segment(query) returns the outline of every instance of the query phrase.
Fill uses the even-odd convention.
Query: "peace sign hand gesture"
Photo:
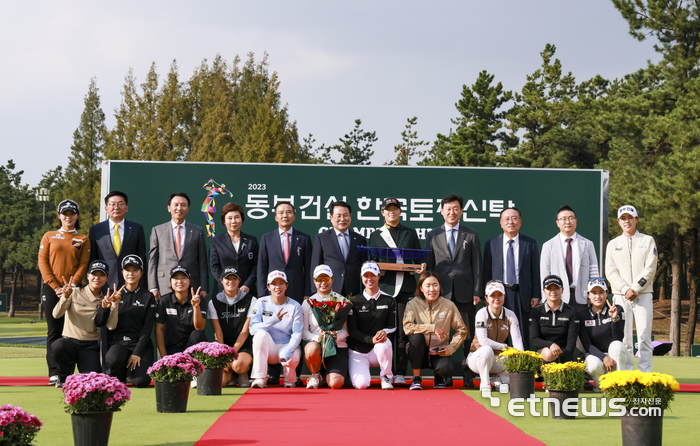
[[[64,285],[61,289],[62,293],[65,298],[67,298],[71,295],[73,287],[72,284],[74,276],[71,276],[69,280],[67,282],[64,276],[62,276],[62,279],[64,283]]]
[[[199,307],[199,306],[201,302],[200,291],[201,291],[201,287],[202,286],[198,287],[197,291],[195,294],[194,288],[191,288],[192,297],[191,304],[193,307]]]

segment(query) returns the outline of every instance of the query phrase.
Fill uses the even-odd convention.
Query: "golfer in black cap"
[[[256,297],[240,289],[241,280],[237,268],[229,266],[222,270],[220,280],[223,290],[210,300],[207,309],[207,317],[211,322],[217,342],[233,347],[238,353],[238,358],[225,367],[222,386],[227,386],[233,379],[236,374],[239,387],[250,387],[248,374],[253,363],[252,350],[252,338],[249,334],[249,327],[252,311],[257,301]]]
[[[119,378],[121,382],[126,382],[128,378],[135,387],[147,387],[151,380],[147,373],[148,368],[154,363],[154,352],[151,337],[155,318],[156,308],[155,298],[151,292],[138,285],[143,275],[143,260],[138,256],[133,254],[124,257],[121,263],[122,273],[125,284],[121,292],[122,297],[119,306],[119,317],[117,327],[107,330],[107,337],[108,347],[105,358],[105,365],[110,371],[110,375]]]
[[[196,291],[190,287],[190,274],[184,267],[177,265],[170,271],[170,284],[173,291],[162,296],[158,303],[156,314],[156,327],[155,334],[157,347],[161,357],[171,354],[182,352],[188,347],[207,340],[204,330],[206,323],[206,312],[201,307],[200,287]]]
[[[561,299],[563,288],[563,282],[559,276],[551,275],[544,278],[543,283],[543,291],[546,297],[546,301],[532,309],[530,313],[530,340],[532,345],[543,357],[545,362],[566,362],[574,359],[576,352],[576,342],[578,337],[580,324],[579,316],[574,308],[564,303]]]

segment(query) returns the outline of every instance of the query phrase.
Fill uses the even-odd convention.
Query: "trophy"
[[[377,262],[381,271],[415,272],[421,269],[421,264],[410,264],[402,263],[406,260],[417,260],[426,258],[430,256],[432,250],[384,247],[362,246],[358,245],[357,248],[370,256],[378,258],[381,260],[394,260],[394,262]]]

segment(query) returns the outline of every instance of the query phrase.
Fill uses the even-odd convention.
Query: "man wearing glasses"
[[[544,243],[541,254],[540,269],[541,280],[550,275],[557,275],[562,279],[563,285],[562,301],[575,309],[577,313],[587,309],[588,305],[587,288],[589,279],[599,277],[598,263],[593,242],[576,233],[577,221],[575,212],[569,205],[565,204],[558,209],[556,223],[560,231],[556,236]]]
[[[512,207],[502,210],[500,216],[500,223],[504,233],[486,241],[483,260],[484,272],[483,283],[493,280],[502,280],[506,289],[506,296],[504,306],[514,312],[519,322],[525,348],[529,350],[529,322],[530,310],[538,305],[541,297],[540,284],[540,258],[536,240],[519,232],[522,224],[521,212],[516,208]]]
[[[125,216],[128,211],[128,198],[125,193],[118,191],[111,191],[105,198],[105,208],[108,219],[92,226],[89,231],[89,237],[91,250],[90,255],[90,261],[101,260],[108,265],[109,275],[105,288],[113,289],[115,284],[119,289],[125,283],[121,271],[121,262],[127,256],[133,254],[139,256],[142,260],[146,260],[146,247],[144,230],[141,224],[126,220]],[[145,270],[141,280],[140,286],[147,288],[147,274]]]

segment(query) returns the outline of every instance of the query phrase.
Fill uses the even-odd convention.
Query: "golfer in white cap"
[[[622,234],[608,243],[606,252],[605,273],[614,294],[613,303],[621,306],[626,314],[624,337],[623,341],[631,356],[633,352],[633,322],[636,326],[639,345],[639,356],[638,369],[643,372],[652,372],[652,354],[651,337],[653,317],[652,297],[653,293],[653,280],[656,272],[658,257],[654,237],[638,232],[636,228],[639,221],[637,210],[632,206],[626,205],[619,208],[617,220],[622,230]],[[627,369],[632,369],[634,363],[628,362]]]

